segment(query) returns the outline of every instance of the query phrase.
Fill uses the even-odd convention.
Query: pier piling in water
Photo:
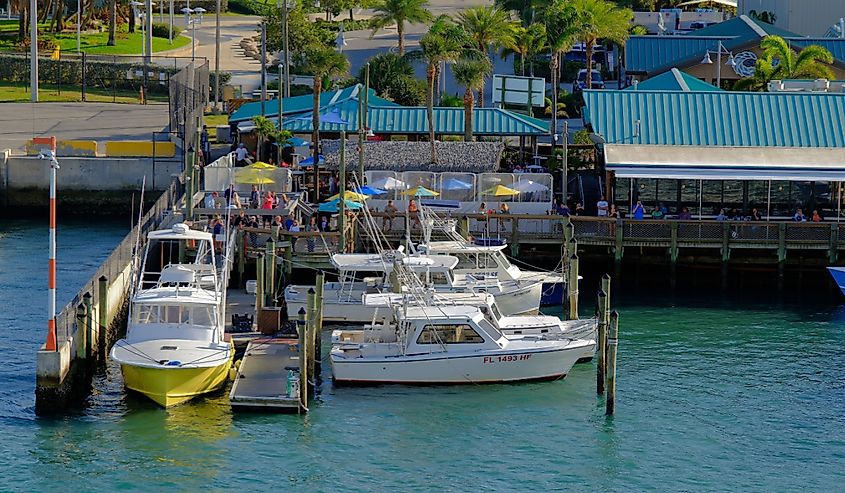
[[[276,265],[275,256],[275,241],[271,239],[266,243],[265,250],[265,266],[266,270],[265,279],[265,294],[267,306],[275,306],[275,300],[276,296],[275,287],[275,269]]]
[[[301,308],[298,312],[297,328],[299,345],[299,365],[300,387],[299,385],[301,408],[307,411],[308,407],[308,396],[307,391],[308,387],[307,370],[307,327],[306,312],[305,308]]]
[[[306,340],[307,352],[305,353],[307,362],[308,374],[313,380],[315,373],[314,369],[315,367],[316,317],[317,310],[316,299],[316,292],[313,287],[308,289],[306,307],[307,305],[306,334]]]
[[[316,289],[316,315],[315,346],[315,366],[317,371],[316,376],[318,381],[320,379],[322,358],[322,339],[323,317],[323,299],[324,293],[325,275],[323,272],[319,272],[316,277],[316,281],[315,285]]]
[[[109,312],[108,295],[108,278],[104,275],[98,278],[98,315],[97,350],[98,358],[105,359],[106,347],[106,336],[108,329]]]
[[[596,350],[597,362],[596,386],[597,394],[602,395],[605,390],[606,367],[605,364],[606,360],[605,351],[608,318],[608,299],[605,291],[599,291],[598,296],[598,333]]]
[[[608,351],[607,358],[607,388],[606,411],[606,415],[613,415],[615,411],[616,385],[616,370],[618,339],[618,314],[615,310],[610,313],[610,319],[607,346]]]
[[[84,359],[86,356],[85,347],[86,345],[85,340],[87,317],[86,307],[84,303],[80,303],[77,307],[76,312],[76,318],[77,328],[76,332],[77,336],[76,341],[76,359]]]
[[[91,292],[86,292],[83,297],[83,303],[85,307],[85,327],[83,341],[84,339],[84,350],[83,357],[86,359],[90,358],[92,354],[92,350],[94,330],[93,303]]]
[[[265,272],[264,261],[264,253],[259,253],[256,259],[256,301],[255,306],[257,316],[260,312],[264,305],[264,276]]]
[[[578,320],[578,290],[579,262],[577,254],[577,248],[573,248],[572,252],[573,252],[569,259],[569,264],[567,286],[569,305],[568,316],[569,320]],[[572,245],[576,245],[574,238],[572,244]]]

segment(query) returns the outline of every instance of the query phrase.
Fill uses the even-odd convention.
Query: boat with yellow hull
[[[131,298],[126,337],[116,342],[111,351],[111,359],[120,364],[126,389],[141,393],[165,408],[183,403],[197,396],[219,390],[228,379],[234,356],[234,348],[231,342],[224,340],[224,312],[230,262],[225,254],[220,262],[214,251],[213,237],[210,233],[192,230],[181,223],[168,230],[155,231],[149,234],[144,263]],[[164,258],[165,252],[173,256],[189,248],[195,252],[195,261],[191,263],[180,262],[182,255],[174,262]],[[150,255],[151,245],[159,245],[160,254]]]
[[[165,408],[181,404],[195,397],[219,390],[228,380],[234,357],[234,349],[229,342],[228,348],[221,348],[213,351],[221,353],[215,356],[213,360],[202,366],[195,364],[190,365],[179,362],[166,361],[162,364],[152,362],[148,365],[134,364],[122,364],[121,368],[126,388],[144,395]],[[226,358],[227,353],[229,358],[220,363],[216,364],[220,359]],[[187,341],[172,341],[177,343]],[[164,341],[154,341],[160,343]]]

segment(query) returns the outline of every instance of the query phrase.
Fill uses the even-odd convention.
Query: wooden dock
[[[233,410],[249,410],[283,412],[300,412],[304,410],[299,397],[299,358],[298,341],[293,339],[259,338],[249,342],[246,351],[239,367],[229,395]]]

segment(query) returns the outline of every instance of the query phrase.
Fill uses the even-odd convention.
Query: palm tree
[[[431,13],[427,10],[428,4],[427,0],[383,0],[372,8],[376,13],[370,20],[373,36],[378,30],[396,23],[398,35],[398,51],[401,56],[405,51],[405,44],[404,39],[406,22],[419,23],[427,23],[431,21],[433,17]]]
[[[772,75],[778,79],[818,79],[822,78],[830,80],[835,77],[829,66],[834,60],[829,50],[817,45],[810,45],[802,49],[800,53],[796,53],[783,38],[776,36],[765,36],[760,44],[765,56],[771,57],[772,61],[779,60]]]
[[[477,56],[473,58],[466,57],[459,60],[453,67],[453,74],[457,82],[465,88],[464,100],[465,118],[464,141],[472,141],[473,116],[474,102],[474,91],[483,87],[484,81],[492,72],[492,64],[487,56]]]
[[[521,20],[524,27],[527,27],[535,23],[535,18],[537,18],[540,11],[551,3],[549,0],[495,0],[495,5],[507,11],[515,11]]]
[[[593,46],[600,40],[607,40],[620,45],[624,44],[628,37],[633,13],[630,9],[617,7],[616,3],[606,0],[572,0],[578,19],[577,23],[579,28],[577,37],[585,43],[587,68],[586,75],[586,87],[591,88],[592,79],[593,53]]]
[[[526,76],[526,60],[529,60],[529,76],[534,77],[533,63],[534,57],[547,49],[546,40],[546,32],[544,24],[533,24],[528,27],[518,26],[514,31],[511,42],[507,45],[503,51],[503,56],[506,57],[510,55],[519,55],[520,59],[520,71],[522,76]]]
[[[562,55],[570,50],[575,41],[579,30],[577,13],[569,0],[556,0],[544,11],[544,18],[547,44],[551,52],[550,68],[552,81],[552,107],[557,109],[560,78],[560,60]],[[557,112],[553,111],[551,117],[551,133],[556,136],[557,128]]]
[[[432,25],[429,31],[420,39],[421,55],[426,64],[426,70],[428,89],[426,98],[429,136],[431,147],[431,162],[436,164],[437,158],[435,139],[433,110],[434,84],[437,66],[444,62],[453,62],[463,53],[467,40],[466,34],[461,25],[454,24],[448,16],[442,15]]]
[[[513,41],[514,28],[518,25],[511,18],[509,11],[495,7],[491,8],[483,6],[467,9],[458,14],[458,22],[463,27],[471,41],[472,47],[479,52],[487,56],[491,47],[496,50],[511,45]],[[484,106],[483,90],[486,81],[482,78],[479,90],[479,107]]]
[[[331,48],[323,45],[316,45],[308,48],[305,53],[305,62],[303,68],[314,76],[313,91],[312,124],[313,128],[312,133],[313,156],[314,162],[314,179],[315,201],[319,201],[319,174],[320,110],[320,96],[325,80],[330,81],[347,73],[349,67],[349,63],[345,56]]]
[[[109,0],[109,10],[108,17],[109,15],[108,26],[108,35],[107,46],[115,46],[115,39],[117,19],[117,5],[119,0]]]
[[[756,61],[754,76],[741,79],[735,83],[734,90],[741,91],[766,91],[769,82],[773,80],[798,79],[831,79],[835,77],[828,65],[833,63],[833,55],[826,49],[817,45],[811,45],[802,49],[800,53],[796,53],[783,38],[776,36],[768,36],[762,39],[760,45],[764,55]]]

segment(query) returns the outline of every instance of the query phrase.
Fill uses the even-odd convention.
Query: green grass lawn
[[[142,47],[142,34],[140,30],[133,33],[117,33],[115,46],[107,46],[108,32],[82,34],[81,39],[81,50],[89,54],[140,55]],[[172,46],[166,38],[152,37],[154,53],[183,47],[190,45],[190,38],[185,36],[175,36]],[[56,40],[61,48],[62,52],[76,52],[76,33],[62,33],[60,34],[41,34],[42,38],[51,38]],[[17,40],[11,36],[2,36],[0,40],[0,51],[20,51]]]
[[[82,101],[80,86],[63,85],[58,87],[56,85],[42,82],[39,88],[39,101],[48,102],[73,102]],[[114,92],[102,89],[86,89],[86,102],[97,102],[138,103],[138,95],[135,91],[119,90]],[[0,82],[0,102],[23,102],[30,101],[29,84],[20,83]],[[147,96],[147,102],[167,102],[167,96]]]
[[[210,127],[220,125],[228,125],[229,115],[224,113],[217,115],[209,113],[204,115],[204,123]]]

